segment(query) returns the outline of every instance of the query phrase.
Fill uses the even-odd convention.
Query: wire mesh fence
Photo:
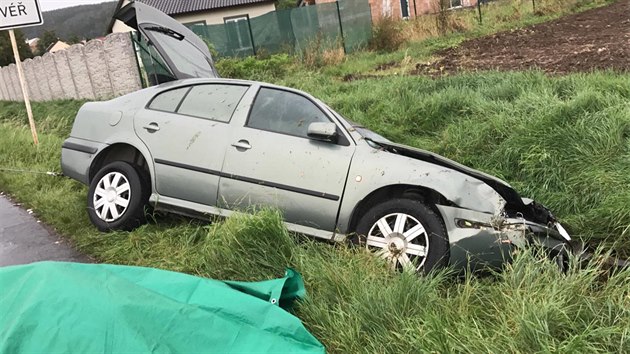
[[[372,30],[371,13],[368,0],[338,0],[340,1],[271,12],[254,18],[244,17],[225,19],[224,24],[206,25],[202,24],[192,25],[191,29],[213,47],[219,56],[232,57],[240,57],[265,53],[271,54],[281,52],[298,53],[303,51],[316,40],[321,49],[337,47],[342,46],[346,53],[352,52],[366,45],[371,38]]]

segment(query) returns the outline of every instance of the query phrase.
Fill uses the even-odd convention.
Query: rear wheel
[[[121,230],[131,230],[145,222],[145,207],[147,207],[150,193],[150,186],[142,171],[127,162],[119,161],[107,165],[100,170],[92,180],[88,193],[88,214],[91,221],[100,231]]]
[[[355,241],[364,246],[378,256],[386,259],[392,269],[401,270],[405,269],[425,273],[444,266],[448,263],[449,253],[449,244],[447,234],[441,218],[433,211],[420,201],[402,198],[390,200],[372,207],[360,220],[357,226]]]

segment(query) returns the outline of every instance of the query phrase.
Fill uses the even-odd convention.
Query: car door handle
[[[155,132],[160,130],[160,129],[157,123],[153,122],[148,125],[144,126],[143,129],[144,129],[151,133]]]
[[[247,150],[252,148],[248,141],[244,140],[239,140],[238,142],[231,144],[232,146],[237,148],[238,149],[242,149]]]

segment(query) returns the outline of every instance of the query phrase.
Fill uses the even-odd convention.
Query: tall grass
[[[552,264],[525,251],[503,272],[488,278],[455,278],[448,270],[420,279],[411,274],[392,274],[384,263],[360,250],[313,241],[287,232],[277,211],[263,209],[252,216],[241,215],[209,224],[184,218],[155,216],[157,220],[132,232],[98,233],[89,223],[85,210],[87,189],[73,180],[39,175],[0,172],[0,188],[36,210],[42,219],[67,236],[83,251],[104,262],[155,267],[222,279],[257,280],[280,276],[286,266],[294,267],[304,275],[309,297],[295,312],[332,353],[493,352],[630,352],[630,269],[605,278],[598,263],[580,270],[574,266],[564,276]],[[576,236],[614,239],[618,251],[630,250],[630,86],[628,76],[606,73],[550,78],[538,73],[483,73],[432,80],[414,77],[390,78],[344,83],[314,73],[284,80],[286,84],[303,88],[324,99],[343,114],[395,140],[434,151],[507,179],[520,191],[551,207]],[[60,146],[67,135],[80,102],[68,101],[34,105],[42,145],[33,148],[23,108],[17,103],[0,102],[0,166],[43,171],[59,169]]]

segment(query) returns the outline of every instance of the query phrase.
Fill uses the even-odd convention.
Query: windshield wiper
[[[386,150],[386,146],[381,142],[376,141],[371,138],[363,136],[363,139],[367,141],[370,145],[375,148],[378,147],[382,149]]]
[[[176,39],[180,41],[184,39],[184,35],[181,34],[169,28],[164,27],[160,26],[152,26],[150,27],[144,27],[145,30],[153,31],[165,34]]]

